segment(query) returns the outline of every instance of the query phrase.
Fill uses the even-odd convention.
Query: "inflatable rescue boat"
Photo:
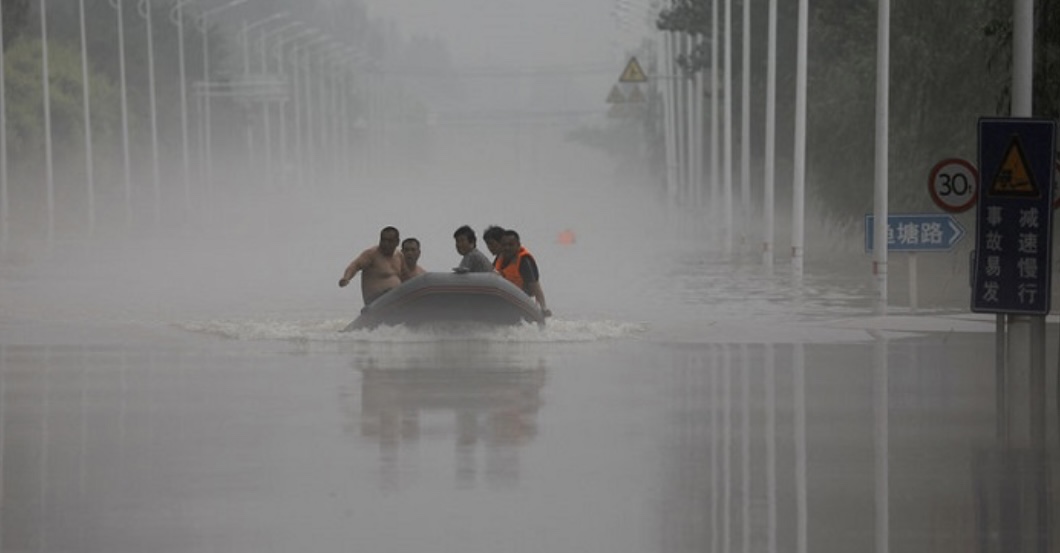
[[[346,327],[344,331],[373,328],[380,325],[401,325],[412,326],[453,322],[473,322],[496,326],[520,324],[525,321],[544,325],[544,316],[536,301],[506,279],[494,273],[428,272],[405,282],[381,296],[363,309],[360,315]]]

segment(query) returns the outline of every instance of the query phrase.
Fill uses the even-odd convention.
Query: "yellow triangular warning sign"
[[[630,82],[635,83],[648,81],[645,74],[635,57],[631,57],[619,80],[621,82]]]
[[[625,103],[626,99],[621,92],[618,87],[618,85],[614,85],[610,93],[607,98],[607,102],[613,104],[618,104]]]
[[[641,103],[645,101],[645,97],[644,96],[636,85],[633,85],[632,91],[628,95],[627,101],[631,103]]]
[[[1031,198],[1040,197],[1040,190],[1027,168],[1027,162],[1022,148],[1017,137],[1014,137],[1008,148],[999,171],[995,177],[988,191],[989,196]]]

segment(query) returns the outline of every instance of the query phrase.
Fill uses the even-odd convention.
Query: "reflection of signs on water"
[[[502,369],[496,370],[471,369],[425,368],[394,370],[371,368],[362,370],[360,428],[360,436],[377,440],[383,450],[384,469],[394,470],[402,444],[413,444],[421,440],[450,437],[457,447],[456,474],[461,484],[473,482],[477,476],[474,450],[481,444],[485,450],[487,462],[486,474],[501,480],[514,481],[518,479],[518,449],[537,435],[536,415],[542,404],[540,393],[545,381],[545,367],[539,366],[531,369],[519,370]]]

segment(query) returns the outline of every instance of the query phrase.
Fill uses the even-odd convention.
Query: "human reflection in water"
[[[360,436],[378,440],[381,455],[383,486],[396,487],[403,467],[400,454],[404,446],[417,446],[423,434],[435,440],[442,436],[451,436],[455,445],[454,474],[458,487],[473,488],[483,476],[489,485],[513,485],[519,481],[519,449],[537,435],[536,416],[542,404],[540,393],[545,381],[546,371],[543,360],[529,368],[504,368],[498,369],[423,367],[388,369],[372,366],[362,369]],[[484,468],[479,467],[480,452],[484,460]]]

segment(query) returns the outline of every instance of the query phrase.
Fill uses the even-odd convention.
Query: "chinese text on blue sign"
[[[1049,312],[1051,275],[1052,197],[1055,156],[1055,124],[1052,120],[982,118],[979,122],[979,170],[982,184],[977,210],[976,249],[971,308],[973,312],[1043,315]]]
[[[895,214],[888,216],[887,237],[888,251],[947,251],[952,249],[965,234],[964,228],[953,216],[946,214]],[[873,251],[874,242],[874,215],[865,215],[865,252]]]

